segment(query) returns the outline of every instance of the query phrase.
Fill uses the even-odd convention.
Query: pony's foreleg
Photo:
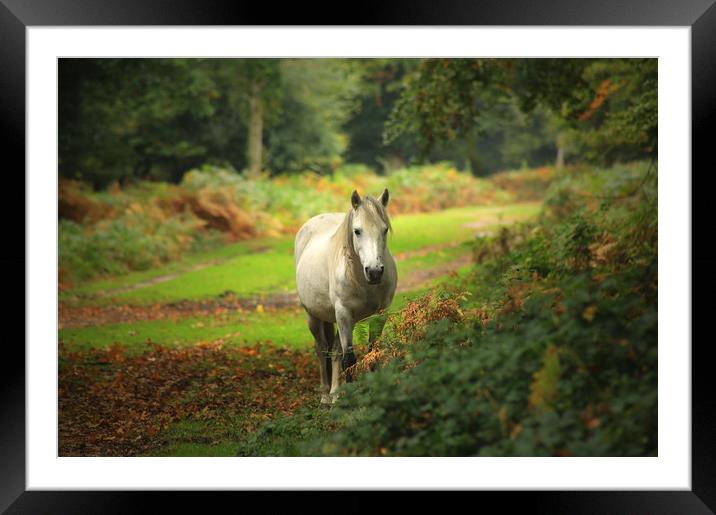
[[[338,398],[338,390],[340,386],[340,381],[342,370],[342,356],[341,343],[339,338],[334,338],[334,341],[331,347],[331,381],[330,396],[332,403]]]
[[[342,353],[341,370],[344,371],[355,364],[356,360],[353,348],[352,337],[353,327],[355,323],[351,314],[348,310],[339,303],[336,304],[336,317]],[[352,376],[350,371],[346,375],[346,382],[352,382]],[[336,384],[334,379],[333,384]],[[331,391],[333,392],[333,387]]]
[[[308,325],[310,330],[314,337],[315,345],[315,350],[319,362],[321,383],[320,387],[321,399],[321,403],[326,404],[331,404],[331,397],[329,396],[331,371],[329,369],[329,354],[330,350],[324,330],[324,323],[320,320],[308,314]],[[333,338],[329,339],[332,343]]]

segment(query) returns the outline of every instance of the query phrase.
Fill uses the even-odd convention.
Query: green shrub
[[[61,282],[71,282],[103,275],[118,275],[134,270],[144,270],[179,258],[187,249],[200,247],[204,248],[209,244],[216,244],[216,238],[210,235],[197,239],[197,228],[200,223],[197,219],[187,214],[167,218],[155,217],[141,211],[127,213],[117,218],[101,221],[95,225],[86,227],[68,220],[59,220],[59,262]]]

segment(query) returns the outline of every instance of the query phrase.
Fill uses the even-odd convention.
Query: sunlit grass
[[[290,252],[292,248],[292,243],[288,237],[283,239],[260,239],[237,242],[228,244],[215,249],[187,254],[182,259],[146,270],[131,272],[121,276],[99,279],[79,284],[71,290],[60,294],[60,300],[70,299],[74,297],[92,296],[99,293],[104,293],[108,294],[115,290],[125,289],[141,283],[164,276],[181,274],[201,265],[219,264],[237,257],[268,249],[284,250]]]
[[[306,327],[305,314],[301,308],[295,308],[275,311],[255,312],[235,312],[217,316],[201,317],[196,316],[172,320],[138,321],[90,327],[61,329],[59,333],[60,340],[73,350],[85,350],[89,348],[102,348],[118,343],[130,350],[140,352],[148,347],[147,341],[162,345],[179,346],[222,339],[227,345],[239,345],[260,342],[271,342],[277,345],[289,347],[302,347],[311,343],[311,336]]]
[[[131,352],[144,352],[149,346],[148,342],[166,346],[182,346],[222,339],[225,345],[239,345],[254,344],[258,342],[271,342],[276,345],[292,348],[310,348],[313,344],[312,336],[307,328],[305,311],[299,307],[274,310],[225,313],[221,315],[200,317],[195,316],[171,320],[139,321],[101,325],[89,327],[60,329],[59,339],[71,350],[86,350],[92,348],[106,348],[114,344],[120,344]],[[400,309],[410,299],[424,292],[427,288],[421,288],[413,291],[396,294],[390,310]]]
[[[110,303],[115,302],[139,304],[210,298],[230,291],[239,296],[263,295],[295,290],[292,237],[257,242],[233,244],[212,252],[195,255],[190,259],[153,270],[129,275],[120,278],[95,282],[73,292],[85,295],[105,291],[107,295],[84,300],[93,303]],[[536,214],[540,206],[536,202],[502,206],[458,208],[437,212],[398,216],[393,220],[394,232],[389,242],[389,247],[394,255],[426,248],[469,240],[476,232],[493,229],[501,224],[526,219]],[[409,257],[398,264],[401,275],[417,269],[450,261],[466,250],[463,246],[451,249],[439,249],[422,256]],[[127,288],[147,280],[170,274],[175,275],[167,280],[112,294],[112,290]],[[191,269],[198,263],[212,263],[203,268]],[[484,224],[478,229],[468,225],[473,222]],[[258,253],[250,250],[260,248]]]
[[[392,253],[412,251],[428,246],[468,240],[478,231],[486,230],[499,224],[522,220],[538,214],[541,203],[522,203],[502,206],[475,207],[455,208],[433,213],[426,213],[407,215],[396,218],[393,223],[394,233],[389,243]],[[465,225],[474,222],[486,223],[478,229]]]

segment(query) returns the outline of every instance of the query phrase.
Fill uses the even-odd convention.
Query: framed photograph
[[[15,181],[3,209],[18,243],[7,247],[6,269],[25,268],[25,350],[16,345],[4,361],[0,507],[9,513],[76,512],[89,503],[104,513],[144,503],[148,492],[198,491],[313,490],[500,491],[501,501],[569,513],[710,513],[715,510],[713,416],[703,338],[695,338],[695,313],[706,315],[713,302],[696,302],[691,285],[709,292],[715,256],[693,226],[710,219],[692,183],[697,165],[713,164],[705,143],[716,99],[716,9],[710,0],[658,6],[610,2],[536,6],[522,1],[496,3],[386,4],[350,20],[317,22],[292,6],[278,13],[227,4],[0,0],[0,78],[6,151],[18,158],[7,180]]]

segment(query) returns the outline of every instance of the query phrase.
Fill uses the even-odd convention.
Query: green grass
[[[285,247],[288,242],[282,241],[268,252],[243,255],[214,266],[186,272],[172,280],[133,290],[114,296],[114,298],[126,303],[147,304],[158,302],[168,302],[186,299],[198,299],[214,297],[226,292],[231,292],[240,297],[294,290],[295,276],[293,257]]]
[[[393,221],[394,233],[389,242],[390,250],[395,254],[402,252],[413,251],[428,246],[464,241],[470,239],[476,231],[488,230],[501,222],[507,223],[526,219],[537,214],[540,208],[540,203],[524,203],[501,206],[454,208],[443,211],[400,216]],[[465,226],[471,222],[488,222],[492,220],[496,222],[477,229]]]
[[[209,424],[203,421],[183,420],[171,425],[167,430],[163,431],[161,437],[163,445],[154,451],[151,456],[197,457],[218,456],[236,456],[237,442],[244,434],[239,430],[235,430],[231,424],[222,424],[219,428],[214,424]]]
[[[303,407],[289,417],[283,417],[273,420],[282,420],[277,424],[263,421],[261,434],[256,434],[254,427],[247,431],[246,422],[232,417],[230,422],[209,424],[201,421],[184,420],[171,424],[160,436],[161,446],[152,452],[150,456],[195,457],[273,456],[301,456],[300,442],[307,438],[315,438],[329,429],[327,416],[330,411],[324,407]]]
[[[426,269],[433,268],[453,261],[466,254],[470,253],[471,249],[466,242],[456,246],[444,248],[432,251],[424,255],[410,257],[404,260],[398,261],[397,265],[399,280],[416,271]]]
[[[281,239],[260,239],[231,243],[209,251],[202,251],[189,254],[179,260],[157,267],[146,270],[131,272],[121,276],[97,279],[77,285],[72,290],[60,293],[60,300],[72,300],[76,297],[89,297],[96,302],[100,299],[95,295],[131,287],[140,283],[164,276],[184,273],[199,265],[206,264],[219,264],[240,256],[253,253],[257,250],[274,249],[290,251],[293,245],[289,237]]]
[[[157,450],[157,453],[152,455],[158,457],[232,457],[236,456],[237,442],[232,440],[215,443],[187,442],[178,441]],[[176,439],[180,439],[179,435]]]
[[[292,251],[293,238],[282,238],[258,242],[233,244],[218,250],[194,256],[178,263],[147,271],[135,273],[119,278],[93,282],[72,291],[71,295],[85,296],[84,303],[103,304],[118,302],[125,304],[143,304],[162,303],[188,299],[206,299],[231,291],[240,297],[294,290],[295,286]],[[504,206],[476,207],[450,209],[440,212],[398,216],[393,221],[394,233],[389,242],[392,254],[415,251],[422,248],[468,240],[478,230],[490,230],[500,223],[522,220],[537,213],[539,205],[534,202]],[[459,249],[444,249],[425,256],[408,258],[399,265],[402,273],[448,261],[458,256]],[[122,288],[168,274],[177,274],[171,279],[112,295],[111,290]],[[464,225],[476,221],[486,221],[486,225],[477,229]],[[198,263],[219,262],[197,270],[190,269]],[[104,297],[85,298],[103,291],[110,294]],[[263,248],[263,252],[251,253],[251,249]]]
[[[275,344],[288,347],[299,347],[308,346],[312,339],[306,327],[305,314],[301,308],[262,313],[256,312],[240,313],[236,312],[219,316],[182,318],[178,320],[161,320],[111,324],[90,327],[61,329],[59,333],[60,340],[72,350],[85,350],[91,348],[106,348],[115,343],[120,343],[131,351],[140,352],[146,348],[148,340],[161,345],[173,346],[190,345],[197,342],[222,339],[229,345],[270,341]]]
[[[110,324],[89,327],[60,329],[59,338],[70,350],[79,351],[94,348],[106,348],[118,343],[126,347],[129,352],[143,352],[147,347],[147,341],[166,346],[180,346],[222,339],[228,345],[253,344],[257,342],[271,342],[277,345],[292,348],[308,348],[313,345],[313,340],[307,328],[305,312],[298,307],[273,311],[234,313],[205,317],[189,317],[176,320],[166,320],[144,321]],[[427,291],[427,287],[416,290],[397,294],[390,309],[400,309],[409,300]]]

